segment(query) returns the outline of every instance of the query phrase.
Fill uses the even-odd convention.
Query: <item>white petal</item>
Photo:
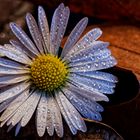
[[[72,117],[70,116],[69,118],[69,114],[68,114],[66,109],[64,108],[60,99],[58,95],[60,93],[56,93],[55,95],[55,99],[56,99],[59,106],[60,110],[62,114],[70,129],[73,135],[77,134],[77,130],[74,126],[70,118]]]
[[[99,59],[98,57],[105,57],[104,54],[107,55],[111,55],[111,53],[109,49],[107,49],[107,47],[109,44],[108,42],[96,41],[94,42],[86,48],[82,50],[77,53],[70,56],[66,58],[65,59],[71,62],[71,61],[73,62],[74,60],[74,62],[79,60],[92,58],[93,61],[96,61],[91,57],[97,57],[97,59]]]
[[[10,116],[0,123],[0,127],[3,127],[5,123],[9,120],[12,115]]]
[[[12,116],[8,122],[9,124],[12,123],[10,124],[15,125],[26,115],[24,114],[28,115],[25,113],[29,111],[27,110],[29,110],[33,107],[33,111],[34,111],[34,107],[32,106],[34,106],[34,102],[35,104],[35,108],[36,106],[36,102],[38,102],[40,96],[33,92],[31,96],[16,110],[14,115]],[[28,119],[27,117],[27,121],[26,119],[24,123],[23,121],[23,127],[25,122],[26,125],[26,122],[30,120],[30,115]],[[32,111],[31,114],[32,116]]]
[[[87,102],[84,102],[84,100],[81,100],[81,99],[77,97],[75,92],[68,90],[70,89],[65,88],[64,90],[63,88],[63,91],[65,95],[75,107],[83,116],[89,119],[95,120],[97,121],[101,121],[102,119],[100,113],[97,111],[96,106],[96,102],[89,102],[91,103]]]
[[[7,130],[8,133],[14,126],[11,124],[10,124]]]
[[[12,60],[11,60],[4,58],[0,57],[0,66],[4,66],[9,68],[22,69],[28,69],[26,68],[25,67],[25,66]]]
[[[26,48],[20,41],[16,40],[17,41],[13,40],[10,40],[11,45],[23,52],[30,58],[35,58],[36,56],[33,52]]]
[[[76,81],[74,80],[76,79],[72,80],[69,82],[80,90],[78,90],[79,95],[80,93],[84,93],[82,94],[86,96],[84,97],[91,98],[95,101],[109,101],[108,97],[96,90],[90,86],[84,84],[79,82],[78,80],[78,82]]]
[[[3,113],[0,118],[0,121],[3,121],[7,119],[7,118],[11,118],[9,117],[14,114],[18,108],[19,107],[23,104],[30,95],[31,93],[30,94],[29,89],[26,90],[13,101],[12,101],[5,111]]]
[[[32,104],[29,104],[26,110],[26,112],[24,112],[24,115],[21,120],[21,126],[23,127],[28,123],[31,118],[33,114],[34,113],[39,101],[41,96],[41,92],[37,90],[32,94],[34,94],[35,98],[34,96],[34,102],[33,100]]]
[[[81,19],[72,31],[68,37],[63,49],[61,55],[62,58],[65,57],[65,56],[68,52],[71,48],[72,50],[72,48],[80,37],[83,32],[84,31],[86,27],[88,22],[88,18],[86,17],[82,19]]]
[[[60,48],[61,41],[65,32],[69,16],[69,14],[70,12],[68,7],[65,8],[63,2],[62,5],[61,3],[55,11],[52,19],[50,34],[50,38],[51,50],[52,53],[57,54],[58,52],[59,46]]]
[[[72,62],[68,65],[71,67],[79,66],[80,65],[84,65],[88,63],[98,63],[99,61],[103,61],[109,58],[111,54],[110,50],[106,49],[105,49],[101,51],[100,52],[100,53],[96,55],[92,54],[92,51],[90,55],[90,52],[89,54],[82,57],[78,59],[71,61]]]
[[[60,21],[59,26],[59,31],[58,34],[59,32],[57,39],[58,37],[57,47],[56,45],[55,52],[56,56],[58,53],[59,48],[61,44],[62,39],[64,35],[67,25],[69,17],[70,11],[68,7],[66,7],[63,11],[62,16],[61,14],[61,19],[58,21]]]
[[[37,132],[40,137],[42,137],[44,135],[46,127],[47,114],[47,110],[48,108],[47,104],[48,100],[47,102],[48,99],[46,95],[48,93],[43,92],[42,95],[42,96],[39,102],[36,113],[36,122]]]
[[[86,77],[81,75],[75,74],[71,74],[69,77],[69,79],[73,81],[78,83],[83,84],[92,88],[93,88],[94,91],[97,92],[95,91],[108,94],[112,94],[114,91],[115,83],[110,82],[102,80],[95,79],[91,77]]]
[[[49,27],[48,22],[46,17],[44,9],[40,6],[38,8],[38,21],[41,32],[43,37],[45,46],[44,49],[46,53],[49,52],[50,52],[50,42]]]
[[[59,24],[60,21],[59,20],[63,12],[64,8],[65,8],[63,3],[61,3],[55,11],[53,15],[51,24],[50,33],[50,53],[54,53],[55,52],[55,48],[57,45],[58,40],[57,39]]]
[[[10,75],[8,76],[0,76],[0,84],[1,86],[5,86],[17,83],[24,81],[26,81],[30,79],[30,76],[28,75]]]
[[[30,72],[30,70],[28,69],[23,69],[25,68],[21,69],[9,68],[4,66],[0,66],[0,75],[12,75],[16,74],[14,75],[23,74],[29,74]]]
[[[51,97],[52,102],[51,111],[52,119],[54,126],[56,132],[59,137],[63,137],[63,129],[62,118],[60,113],[60,109],[57,104],[55,100],[54,101],[53,97]]]
[[[87,105],[85,106],[87,106],[92,109],[89,110],[93,111],[92,110],[99,112],[103,112],[104,111],[103,107],[94,100],[93,96],[89,96],[85,94],[84,89],[82,92],[81,88],[79,91],[79,88],[74,86],[74,85],[69,84],[68,88],[67,86],[66,88],[71,91],[72,91],[75,96],[80,100],[86,103]]]
[[[15,47],[9,44],[5,44],[4,46],[0,46],[0,51],[7,57],[13,60],[21,63],[30,65],[32,62],[26,54],[25,54],[21,51]]]
[[[60,99],[62,104],[65,109],[67,114],[69,117],[69,118],[71,121],[74,127],[77,128],[77,129],[83,131],[84,133],[87,129],[84,121],[79,113],[74,107],[63,94],[64,93],[59,92],[58,94],[59,98]]]
[[[110,82],[117,83],[118,81],[117,77],[109,73],[104,72],[100,71],[91,71],[89,72],[76,72],[74,73],[79,74],[83,76],[90,77],[97,79],[106,81]]]
[[[40,32],[38,28],[38,26],[33,16],[29,13],[26,15],[26,20],[30,33],[31,34],[34,41],[36,45],[36,46],[42,55],[44,53],[43,44],[43,39]]]
[[[29,88],[30,84],[31,83],[27,83],[23,82],[25,83],[21,83],[17,85],[16,85],[13,87],[1,93],[0,94],[0,103],[8,99],[21,93],[28,88]]]
[[[76,96],[83,100],[83,101],[87,99],[89,102],[93,102],[105,100],[108,101],[109,99],[104,95],[99,92],[94,92],[88,89],[89,88],[85,86],[84,89],[82,85],[76,85],[78,86],[74,85],[76,83],[67,83],[66,89],[67,88],[74,93],[75,93]],[[103,109],[99,104],[95,107],[97,110],[97,111],[102,112],[103,110]]]
[[[39,53],[37,49],[33,43],[27,35],[18,25],[14,23],[10,23],[10,25],[11,29],[16,36],[26,48],[32,52],[36,55],[40,54]]]
[[[6,100],[0,104],[0,113],[6,109],[9,105],[17,96],[15,96]]]
[[[51,113],[52,109],[51,109],[53,105],[51,98],[53,98],[48,96],[47,99],[48,97],[47,101],[48,100],[47,104],[48,108],[47,115],[46,127],[47,131],[50,136],[53,136],[54,132],[54,125],[53,122],[54,124],[52,116],[52,111]]]
[[[99,61],[98,63],[98,61],[94,63],[90,62],[87,62],[86,64],[86,62],[82,64],[82,62],[80,65],[74,66],[71,68],[71,72],[87,72],[85,71],[89,72],[87,71],[93,71],[105,69],[115,66],[117,63],[116,59],[113,57],[111,56],[107,58]]]
[[[21,124],[19,122],[16,127],[15,134],[15,136],[17,136],[21,128]]]
[[[94,28],[96,29],[93,29],[90,31],[79,40],[74,46],[66,55],[65,57],[69,57],[71,55],[75,54],[84,49],[85,49],[96,40],[102,35],[102,31],[98,28]]]

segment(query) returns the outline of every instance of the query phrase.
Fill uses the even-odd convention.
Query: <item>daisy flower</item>
[[[51,24],[50,31],[45,13],[41,6],[38,7],[38,25],[30,13],[27,13],[26,20],[32,39],[30,39],[24,31],[15,23],[10,23],[10,27],[19,41],[11,40],[10,43],[0,47],[0,52],[5,56],[0,58],[0,85],[1,89],[0,94],[0,112],[4,111],[0,118],[1,123],[1,127],[5,124],[9,126],[8,131],[15,127],[15,135],[17,135],[21,127],[25,127],[35,112],[35,117],[37,132],[39,136],[43,136],[46,130],[51,137],[55,132],[59,137],[63,137],[64,132],[63,127],[63,119],[65,120],[73,135],[79,130],[83,132],[87,130],[83,117],[97,121],[102,119],[100,114],[103,110],[103,107],[96,102],[99,101],[109,101],[108,97],[104,94],[113,94],[115,85],[117,81],[116,77],[108,73],[99,70],[110,68],[117,64],[108,47],[109,43],[97,40],[101,36],[102,32],[99,28],[92,29],[80,39],[79,39],[87,25],[88,21],[86,17],[79,21],[79,22],[72,31],[64,44],[63,49],[60,54],[61,43],[65,32],[70,12],[68,7],[65,7],[64,4],[60,4],[54,13]]]

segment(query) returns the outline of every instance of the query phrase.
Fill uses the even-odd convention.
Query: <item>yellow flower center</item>
[[[69,73],[68,68],[65,62],[63,62],[57,57],[49,54],[47,55],[41,55],[36,58],[31,66],[31,77],[33,82],[39,89],[47,91],[52,91],[56,90],[64,85],[66,81],[68,73]]]

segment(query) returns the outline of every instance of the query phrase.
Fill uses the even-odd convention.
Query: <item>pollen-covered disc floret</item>
[[[40,89],[47,91],[52,91],[57,89],[65,84],[68,73],[68,69],[66,64],[57,57],[49,54],[47,55],[41,55],[34,60],[32,65],[31,66],[31,75],[33,83]]]

